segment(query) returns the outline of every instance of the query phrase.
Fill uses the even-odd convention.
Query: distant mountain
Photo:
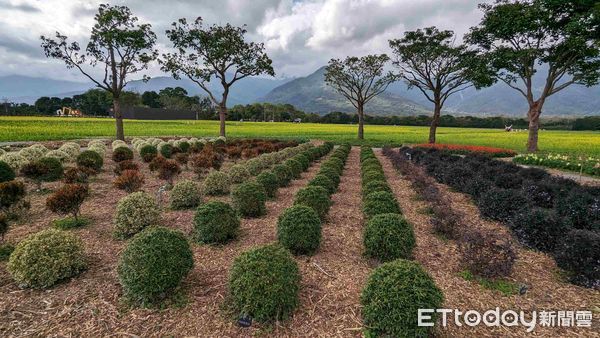
[[[349,101],[325,84],[324,79],[325,67],[322,67],[312,74],[306,77],[298,78],[276,88],[260,99],[260,102],[283,103],[288,103],[303,111],[324,114],[334,111],[349,112],[351,113],[356,111]],[[365,107],[366,114],[381,115],[408,115],[423,114],[427,113],[427,109],[420,105],[410,100],[394,94],[395,93],[387,92],[372,99]]]
[[[31,104],[41,96],[60,97],[66,97],[80,94],[95,87],[92,83],[86,83],[12,75],[0,77],[0,99],[6,98],[14,102],[23,102]],[[228,105],[232,106],[236,104],[247,104],[252,103],[276,87],[286,83],[290,79],[274,79],[254,77],[250,77],[241,80],[234,85],[229,93]],[[141,93],[148,90],[158,91],[164,88],[180,86],[187,90],[190,95],[205,95],[201,88],[190,80],[176,80],[171,77],[155,77],[146,82],[138,80],[129,82],[124,89]],[[219,96],[222,92],[219,83],[213,82],[209,85]]]
[[[325,85],[324,78],[324,66],[312,74],[306,77],[296,79],[276,88],[260,99],[260,102],[289,103],[305,111],[325,114],[332,111],[355,112],[355,108],[344,98]],[[454,95],[446,102],[445,111],[456,115],[496,116],[500,115],[511,116],[525,116],[527,109],[527,105],[522,95],[503,83],[498,83],[493,86],[479,91],[471,88]],[[393,115],[430,114],[433,106],[418,89],[408,90],[406,84],[399,81],[389,86],[385,93],[368,104],[365,108],[368,114],[377,115]],[[544,116],[567,116],[600,115],[600,86],[588,88],[581,86],[574,85],[550,97],[545,104],[543,112]],[[543,70],[535,82],[542,83]]]

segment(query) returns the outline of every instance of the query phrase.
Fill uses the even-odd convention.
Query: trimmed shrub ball
[[[0,183],[9,181],[13,180],[16,176],[14,171],[6,162],[2,161],[0,161]]]
[[[335,184],[330,178],[325,175],[321,174],[317,174],[311,181],[310,180],[307,186],[319,186],[325,188],[328,192],[330,194],[334,194],[337,190],[337,188]]]
[[[303,205],[295,205],[286,209],[278,219],[277,230],[278,242],[295,254],[313,254],[319,247],[321,239],[321,222],[317,213],[314,209]]]
[[[135,303],[144,306],[153,304],[165,298],[176,289],[192,268],[194,263],[191,248],[184,234],[178,231],[161,227],[150,227],[135,235],[128,244],[120,257],[117,270],[120,283],[123,287],[123,293],[126,298]]]
[[[133,152],[130,148],[126,147],[119,147],[113,150],[112,158],[114,162],[119,162],[127,160],[132,160],[134,156]]]
[[[219,201],[210,201],[197,208],[194,218],[194,232],[193,237],[197,242],[211,244],[222,244],[236,238],[240,225],[240,220],[234,209],[227,203]]]
[[[459,248],[461,255],[461,266],[475,275],[486,278],[505,278],[509,276],[513,268],[514,263],[517,257],[515,250],[512,243],[511,237],[488,231],[471,230],[464,233],[459,243]]]
[[[239,316],[249,316],[259,322],[270,322],[285,319],[292,313],[299,303],[299,293],[301,276],[296,262],[287,250],[278,244],[272,244],[251,249],[239,255],[235,260],[232,266],[229,279],[229,290],[233,306]]]
[[[164,143],[158,150],[163,157],[169,159],[173,154],[174,148],[171,144],[167,143]]]
[[[147,163],[151,162],[158,154],[158,151],[156,147],[152,145],[148,144],[149,145],[144,145],[140,150],[140,155],[143,161]]]
[[[96,151],[87,150],[80,153],[77,157],[76,162],[78,166],[89,168],[98,171],[102,168],[103,164],[103,159]]]
[[[303,167],[301,163],[299,161],[292,159],[290,159],[286,161],[282,164],[290,168],[290,171],[292,175],[292,178],[296,179],[300,178],[303,171]]]
[[[397,202],[393,194],[388,192],[382,191],[377,191],[379,192],[374,192],[365,197],[363,204],[363,212],[368,220],[369,219],[374,216],[380,214],[394,213],[401,214],[401,211]]]
[[[201,202],[201,196],[199,188],[196,183],[190,180],[183,180],[174,185],[174,186],[170,193],[170,207],[175,210],[179,210],[193,208],[197,207]]]
[[[307,187],[300,189],[297,193],[294,201],[294,205],[304,205],[310,207],[315,210],[320,218],[324,219],[326,216],[332,203],[329,197],[329,195],[326,189],[322,187],[314,186],[307,186]]]
[[[256,182],[262,186],[264,190],[267,197],[269,198],[273,198],[276,196],[276,192],[278,187],[278,183],[277,176],[269,171],[267,171],[260,174],[256,177]]]
[[[339,185],[340,181],[340,175],[332,168],[328,167],[322,168],[324,167],[320,168],[320,169],[318,173],[319,175],[323,175],[327,177],[334,182],[336,188],[336,190]]]
[[[569,230],[570,226],[569,222],[561,217],[553,210],[538,208],[526,209],[522,212],[516,215],[511,224],[513,231],[517,234],[517,238],[523,243],[528,246],[544,252],[553,252],[558,242],[563,238],[565,233]]]
[[[307,155],[301,154],[295,155],[292,159],[297,161],[301,163],[303,171],[305,171],[309,169],[311,162]]]
[[[209,173],[205,178],[202,185],[203,192],[208,195],[215,196],[228,194],[230,190],[230,178],[226,173],[219,171],[214,170]]]
[[[565,197],[556,199],[555,203],[557,211],[571,221],[574,227],[578,229],[593,230],[600,231],[600,197],[594,196],[582,188],[574,189]]]
[[[124,197],[118,202],[114,219],[115,229],[115,234],[121,238],[127,238],[132,236],[147,227],[158,223],[160,214],[159,208],[153,197],[147,193],[143,192],[135,192]]]
[[[229,178],[231,183],[237,184],[241,183],[245,181],[250,177],[250,173],[245,165],[240,164],[236,164],[231,167],[228,171]]]
[[[368,183],[368,182],[377,180],[381,181],[385,181],[386,179],[384,173],[380,171],[372,170],[370,170],[366,172],[363,172],[362,178],[363,182]]]
[[[62,164],[59,159],[53,158],[49,158],[46,157],[39,159],[38,163],[46,169],[46,172],[41,178],[42,181],[51,182],[56,181],[61,179],[64,173],[64,169]]]
[[[29,236],[17,244],[16,248],[11,255],[7,267],[8,271],[16,282],[18,284],[23,287],[36,288],[48,288],[60,281],[78,274],[86,268],[83,244],[80,239],[71,233],[54,229],[47,229]]]
[[[557,246],[555,257],[558,266],[571,272],[571,281],[576,284],[587,287],[596,288],[600,287],[600,233],[596,231],[574,229],[569,232]]]
[[[376,268],[370,276],[361,294],[361,298],[363,322],[368,331],[366,336],[371,337],[428,337],[431,327],[418,326],[418,309],[434,309],[441,308],[443,301],[443,295],[433,280],[421,266],[415,262],[400,259],[392,262],[385,263]],[[435,321],[435,315],[431,321]]]
[[[415,236],[411,225],[406,221],[402,215],[392,213],[375,215],[368,221],[365,228],[364,239],[365,252],[369,256],[377,259],[383,262],[394,260],[399,258],[410,259],[414,248],[416,244]]]
[[[364,184],[362,190],[363,197],[365,197],[374,192],[376,192],[380,191],[392,193],[391,189],[386,181],[376,180],[375,181],[371,181]]]
[[[469,180],[465,184],[462,191],[472,196],[476,199],[480,197],[484,193],[492,187],[493,183],[485,178],[479,175],[475,175]]]
[[[293,174],[290,167],[285,165],[280,164],[273,167],[272,172],[276,175],[278,182],[279,187],[283,187],[288,186],[293,177]]]
[[[515,215],[527,208],[527,199],[520,190],[495,188],[490,188],[487,192],[483,193],[480,198],[476,201],[482,215],[490,219],[505,222],[511,221]]]
[[[239,211],[241,215],[249,217],[255,217],[263,215],[266,211],[265,201],[266,203],[266,195],[262,186],[255,182],[251,181],[249,182],[243,183],[235,187],[231,195],[232,203],[235,209]]]

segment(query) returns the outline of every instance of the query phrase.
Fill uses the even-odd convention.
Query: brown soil
[[[297,257],[302,273],[301,304],[290,320],[267,326],[254,323],[251,328],[240,328],[226,309],[228,271],[234,258],[251,247],[276,241],[276,220],[284,209],[290,206],[297,191],[316,175],[320,164],[315,162],[309,170],[287,187],[279,189],[276,199],[267,202],[267,213],[264,217],[242,220],[240,236],[237,240],[223,246],[193,245],[195,266],[184,282],[181,292],[186,298],[179,306],[171,306],[162,310],[129,308],[120,299],[121,291],[116,272],[118,258],[126,243],[113,237],[112,217],[118,200],[127,194],[112,187],[112,162],[108,153],[104,170],[91,184],[92,196],[83,204],[82,215],[92,220],[90,225],[73,231],[84,241],[89,261],[89,269],[80,275],[46,290],[22,290],[15,284],[5,269],[6,263],[0,263],[0,336],[168,336],[252,336],[256,335],[279,336],[344,336],[361,334],[359,294],[370,268],[362,258],[362,215],[360,209],[360,177],[353,174],[359,171],[358,149],[352,149],[338,192],[333,197],[334,204],[323,227],[323,240],[319,252],[313,257]],[[58,217],[43,208],[47,194],[33,193],[31,197],[32,207],[26,220],[12,227],[7,236],[7,241],[16,242],[27,235],[48,227],[50,221]],[[164,196],[161,224],[190,233],[194,210],[172,211],[167,209],[168,196]],[[145,191],[155,194],[164,182],[157,179],[155,174],[148,171],[147,165],[142,165],[142,172],[146,175]],[[178,179],[189,178],[200,182],[192,172],[186,170]],[[58,187],[60,182],[44,185],[51,189]],[[216,197],[227,201],[229,197]]]
[[[501,292],[485,289],[476,282],[466,280],[459,276],[461,269],[459,262],[460,257],[456,242],[442,239],[433,234],[429,216],[425,211],[428,205],[426,201],[420,200],[407,179],[401,176],[386,157],[377,152],[387,179],[396,196],[406,218],[414,227],[417,243],[415,258],[428,271],[444,294],[445,298],[444,307],[464,311],[472,309],[483,312],[498,307],[502,310],[521,310],[530,315],[532,311],[551,310],[594,311],[594,328],[579,328],[537,327],[533,333],[527,333],[523,327],[488,327],[481,325],[472,328],[464,325],[460,327],[453,324],[453,319],[449,319],[449,326],[441,330],[439,325],[436,333],[441,336],[458,337],[470,336],[509,337],[539,336],[552,337],[587,337],[598,336],[599,323],[597,319],[600,301],[600,292],[576,286],[564,281],[553,259],[545,254],[525,249],[517,244],[518,257],[509,281],[528,286],[528,291],[523,295],[504,296]],[[452,202],[449,206],[463,213],[468,224],[468,228],[483,227],[510,236],[508,229],[499,223],[482,219],[476,207],[466,195],[450,191],[447,186],[438,184],[443,193],[448,194]]]

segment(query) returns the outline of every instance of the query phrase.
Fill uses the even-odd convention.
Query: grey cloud
[[[8,10],[13,10],[30,13],[38,12],[41,10],[40,9],[32,5],[21,3],[23,4],[20,4],[14,5],[4,1],[0,1],[0,8]]]

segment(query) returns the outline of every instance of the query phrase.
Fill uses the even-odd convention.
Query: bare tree
[[[328,64],[325,71],[325,82],[350,101],[352,105],[356,108],[359,121],[358,134],[358,139],[364,139],[364,110],[365,104],[378,95],[384,92],[390,84],[398,78],[391,72],[385,73],[384,66],[391,59],[385,54],[380,55],[369,55],[362,57],[348,57],[343,61],[336,59],[331,59]]]
[[[78,42],[69,43],[66,36],[56,31],[56,40],[41,35],[42,47],[47,57],[58,59],[63,61],[69,69],[76,68],[98,87],[112,94],[114,112],[116,123],[116,138],[124,141],[124,133],[120,102],[122,92],[128,81],[130,75],[147,69],[150,62],[156,59],[158,52],[153,49],[156,41],[156,35],[152,32],[150,24],[137,24],[138,18],[134,16],[128,7],[122,6],[111,6],[107,4],[101,4],[95,17],[96,22],[92,30],[90,39],[83,53]],[[90,69],[84,69],[86,64],[93,67],[103,68],[103,75],[99,78],[94,77]],[[144,76],[144,80],[149,79]]]

